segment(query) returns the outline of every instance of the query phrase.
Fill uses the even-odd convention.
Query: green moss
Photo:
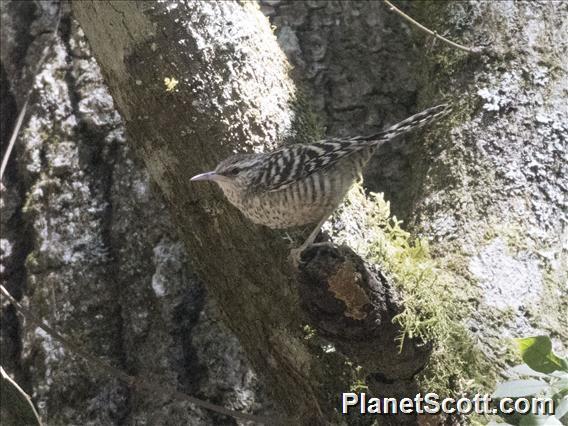
[[[362,366],[358,365],[357,366],[353,365],[349,360],[345,363],[351,368],[353,375],[352,383],[350,387],[350,391],[358,393],[359,392],[368,392],[368,387],[365,380],[365,372]]]
[[[464,277],[452,272],[452,268],[447,268],[446,262],[433,257],[426,239],[416,238],[401,227],[401,222],[391,215],[389,203],[384,201],[382,194],[364,194],[360,185],[356,185],[347,196],[347,202],[339,212],[344,217],[358,215],[367,230],[365,241],[357,249],[375,263],[382,265],[384,271],[390,274],[402,299],[401,304],[404,310],[395,319],[401,330],[399,342],[402,348],[408,338],[431,342],[434,347],[431,358],[420,379],[422,388],[437,392],[441,395],[454,395],[458,392],[471,392],[493,384],[494,377],[488,364],[480,350],[476,346],[469,331],[464,325],[471,315],[468,299],[474,298],[473,289],[469,295],[464,289],[473,288]],[[464,266],[459,260],[453,263],[453,270],[462,270]]]
[[[435,346],[432,355],[420,379],[422,388],[435,391],[442,395],[454,395],[492,387],[496,374],[496,367],[490,364],[474,341],[472,335],[465,325],[471,319],[473,307],[470,300],[479,300],[474,279],[468,269],[469,256],[461,247],[460,241],[447,242],[433,250],[425,239],[415,238],[401,228],[401,224],[384,213],[386,208],[378,207],[383,213],[376,221],[383,234],[375,241],[371,256],[373,261],[382,263],[393,276],[398,290],[403,296],[403,311],[396,319],[402,330],[401,345],[408,338],[416,338],[431,342]],[[417,43],[426,47],[425,54],[417,67],[417,80],[422,82],[418,102],[425,107],[444,100],[452,104],[452,113],[437,123],[424,140],[424,148],[416,150],[417,161],[411,185],[414,199],[421,199],[420,194],[444,191],[446,202],[452,201],[454,218],[482,216],[487,205],[468,187],[463,185],[464,175],[478,176],[478,185],[489,184],[494,178],[491,167],[472,157],[472,151],[448,136],[450,132],[462,128],[462,124],[471,120],[480,106],[478,96],[462,96],[454,99],[454,93],[476,93],[468,88],[475,80],[473,74],[479,67],[480,58],[416,32]],[[450,39],[465,45],[471,44],[469,40],[462,40],[460,27],[470,27],[471,14],[467,7],[446,2],[427,1],[414,2],[410,14],[433,31],[441,32]],[[425,155],[425,151],[442,153],[429,163],[417,158]],[[373,202],[385,204],[381,197],[375,195]],[[444,34],[449,26],[456,31],[451,34]],[[436,208],[435,204],[426,205],[426,209]]]
[[[302,330],[304,337],[305,340],[309,340],[315,337],[316,335],[316,331],[313,327],[308,324],[307,324],[302,327]]]

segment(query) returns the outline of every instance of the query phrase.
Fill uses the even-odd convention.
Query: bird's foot
[[[288,259],[294,268],[297,269],[301,261],[301,255],[303,251],[304,251],[306,247],[302,246],[300,247],[295,249],[291,249],[290,252]]]
[[[323,241],[325,242],[320,242],[307,245],[305,244],[295,249],[291,249],[290,252],[289,259],[290,263],[295,267],[293,268],[298,268],[301,261],[301,256],[304,251],[309,247],[334,247],[333,243],[329,241]]]

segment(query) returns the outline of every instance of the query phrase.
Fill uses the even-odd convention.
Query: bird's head
[[[212,181],[218,184],[227,196],[231,198],[229,193],[241,193],[248,190],[252,184],[254,179],[259,171],[262,154],[235,154],[220,162],[214,170],[194,176],[189,180],[194,181]]]

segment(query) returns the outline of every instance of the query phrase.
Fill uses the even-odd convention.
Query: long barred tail
[[[448,104],[442,104],[437,106],[429,108],[410,117],[398,123],[379,133],[357,138],[361,140],[371,141],[375,143],[380,143],[385,142],[410,131],[420,128],[436,119],[449,113],[451,109]]]

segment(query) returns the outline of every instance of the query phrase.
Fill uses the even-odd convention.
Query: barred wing
[[[265,169],[259,177],[260,183],[266,190],[271,191],[280,190],[297,181],[306,178],[317,171],[325,169],[333,165],[342,159],[352,154],[375,144],[377,141],[366,141],[354,138],[349,140],[325,140],[315,144],[299,145],[288,147],[271,153],[266,163]]]
[[[435,119],[446,114],[450,111],[450,107],[444,103],[418,113],[390,127],[382,132],[366,136],[359,136],[349,139],[329,139],[314,144],[298,145],[281,149],[269,154],[265,170],[259,175],[257,184],[262,185],[268,192],[282,189],[296,181],[307,177],[319,170],[325,169],[346,157],[369,147],[383,143],[400,135],[421,127]]]

